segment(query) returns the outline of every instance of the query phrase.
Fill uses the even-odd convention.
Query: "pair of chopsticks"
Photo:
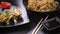
[[[33,31],[32,34],[37,34],[39,30],[42,26],[42,21],[43,21],[48,20],[46,19],[50,16],[48,16],[43,20],[43,18],[41,18],[41,19],[36,26]]]

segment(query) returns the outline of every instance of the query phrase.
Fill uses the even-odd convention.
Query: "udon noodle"
[[[54,0],[28,0],[28,4],[27,7],[32,10],[39,12],[41,12],[52,11],[56,9],[58,5],[58,3]]]

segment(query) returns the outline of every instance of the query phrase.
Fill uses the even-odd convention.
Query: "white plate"
[[[4,26],[0,26],[1,27],[9,27],[21,25],[25,24],[30,22],[25,8],[23,5],[23,4],[22,0],[18,0],[17,4],[19,4],[19,6],[20,12],[21,10],[22,16],[21,14],[23,21],[22,22],[14,25]],[[13,8],[15,6],[10,7]],[[10,9],[11,11],[13,10],[11,9]],[[21,3],[19,3],[19,2],[20,2]]]

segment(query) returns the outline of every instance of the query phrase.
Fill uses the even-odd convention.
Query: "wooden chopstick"
[[[37,34],[39,30],[42,26],[42,22],[40,25],[34,34]],[[48,16],[44,19],[44,21],[47,20]]]
[[[43,18],[41,18],[41,20],[39,22],[36,26],[33,31],[32,34],[37,34],[37,32],[39,31],[40,28],[41,28],[42,24],[41,23],[43,21]],[[44,19],[44,22],[48,18],[48,16]],[[41,25],[40,24],[41,24]],[[39,26],[40,25],[40,26]]]
[[[42,26],[42,23],[37,29],[35,33],[33,34],[37,34],[39,30]]]
[[[34,29],[32,33],[33,34],[34,34],[36,30],[42,21],[43,19],[42,17],[41,19]]]

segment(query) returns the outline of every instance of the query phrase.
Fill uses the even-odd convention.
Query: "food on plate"
[[[13,14],[8,10],[7,9],[6,14],[7,19],[9,19],[10,20],[13,16]]]
[[[11,3],[7,2],[1,2],[1,8],[6,9],[11,7]]]
[[[4,14],[0,13],[0,25],[6,25],[6,24],[5,21],[6,23],[6,18]]]
[[[21,15],[21,11],[17,8],[19,7],[15,7],[13,10],[13,14],[16,16],[17,16]]]
[[[18,7],[16,7],[13,9],[13,13],[14,17],[17,21],[18,22],[20,22],[21,19],[22,21],[21,12]]]
[[[58,2],[54,0],[28,0],[28,4],[27,7],[32,10],[34,11],[41,12],[53,11],[54,10],[58,7]]]
[[[0,13],[0,22],[5,22],[6,20],[6,16],[5,18],[4,14]]]
[[[7,25],[8,25],[10,20],[13,16],[11,12],[9,11],[11,10],[6,10],[5,13],[6,14],[0,13],[0,23],[4,25]],[[6,24],[4,24],[4,23],[5,23]]]
[[[17,7],[13,8],[13,13],[8,9],[5,10],[3,14],[3,10],[1,13],[0,11],[0,25],[11,25],[15,24],[14,20],[17,20],[15,21],[20,22],[22,19],[21,15],[21,11],[17,8],[15,8]]]

